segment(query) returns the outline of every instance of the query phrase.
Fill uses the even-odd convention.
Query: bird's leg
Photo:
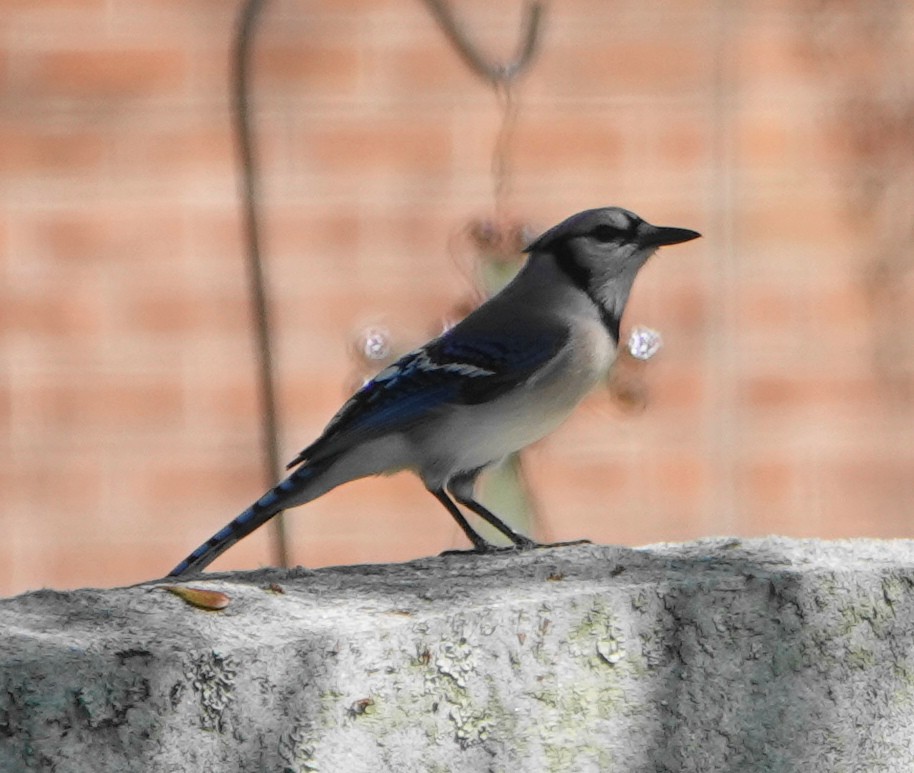
[[[457,498],[459,502],[478,515],[494,527],[510,540],[516,549],[521,550],[526,550],[539,547],[539,543],[515,531],[497,516],[474,499],[470,498]]]
[[[473,489],[479,470],[472,473],[453,478],[448,485],[448,489],[457,501],[478,515],[504,535],[512,542],[515,549],[526,550],[540,546],[535,541],[515,531],[497,516],[473,498]]]
[[[457,507],[451,500],[442,488],[435,489],[429,488],[429,492],[445,507],[461,528],[472,543],[474,547],[472,552],[481,553],[493,552],[497,548],[489,543],[474,531],[466,519]],[[456,552],[464,552],[462,551],[447,551],[447,553]]]

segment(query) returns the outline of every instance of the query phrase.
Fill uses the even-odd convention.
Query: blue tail
[[[168,577],[175,577],[187,574],[195,574],[201,571],[230,547],[278,514],[291,504],[301,503],[294,501],[297,494],[324,468],[306,465],[301,467],[268,492],[223,528],[195,550],[169,573]]]

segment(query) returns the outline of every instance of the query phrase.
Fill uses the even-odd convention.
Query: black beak
[[[674,227],[660,227],[644,223],[640,229],[638,234],[640,245],[647,247],[656,247],[677,244],[699,238],[701,234],[693,230]]]

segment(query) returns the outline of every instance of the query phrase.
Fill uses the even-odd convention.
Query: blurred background
[[[479,77],[423,0],[271,0],[263,5],[252,41],[250,111],[257,154],[263,259],[272,314],[280,456],[284,462],[313,440],[371,364],[357,350],[367,330],[380,330],[393,354],[420,343],[473,305],[509,234],[533,234],[584,208],[617,203],[658,224],[695,228],[705,239],[661,252],[640,275],[622,328],[645,324],[664,336],[660,354],[627,374],[627,389],[599,389],[559,431],[522,455],[536,537],[637,544],[707,536],[909,537],[914,527],[914,5],[903,0],[669,0],[565,0],[545,3],[533,55],[509,88]],[[255,348],[230,85],[230,61],[241,3],[215,0],[4,0],[0,16],[0,591],[130,583],[161,576],[266,488]],[[286,516],[291,561],[307,565],[404,560],[466,545],[456,525],[411,475],[352,483]],[[510,62],[524,36],[525,3],[453,0],[445,4],[484,61]],[[249,568],[276,562],[269,531],[263,528],[219,559],[212,569]]]

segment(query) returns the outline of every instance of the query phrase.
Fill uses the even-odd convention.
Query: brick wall
[[[667,346],[645,370],[647,409],[631,413],[597,392],[561,430],[525,455],[543,538],[639,543],[705,535],[908,536],[914,526],[914,270],[911,252],[914,8],[902,2],[767,0],[751,4],[686,0],[659,4],[568,0],[550,5],[539,57],[519,89],[508,214],[541,229],[579,209],[617,202],[658,223],[698,228],[704,240],[664,252],[642,272],[625,322],[659,328]],[[35,587],[125,583],[160,575],[262,492],[257,406],[227,87],[227,63],[237,4],[218,0],[12,0],[0,7],[0,356],[0,593]],[[420,341],[470,295],[468,222],[492,214],[491,154],[501,115],[494,94],[462,65],[419,0],[297,2],[272,0],[257,33],[253,98],[263,174],[264,236],[276,321],[284,457],[311,441],[342,401],[355,372],[348,342],[369,321],[385,324],[404,348]],[[294,561],[310,565],[403,559],[463,545],[457,528],[414,478],[406,475],[351,484],[290,515]],[[480,45],[497,56],[514,49],[521,4],[457,0],[453,4]],[[213,568],[253,567],[270,561],[267,533],[256,533],[221,559]]]

